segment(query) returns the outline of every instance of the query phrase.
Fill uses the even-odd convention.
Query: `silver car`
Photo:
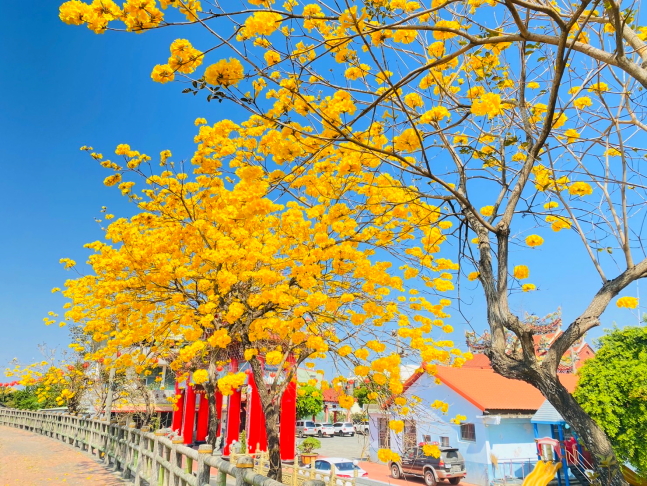
[[[315,422],[311,420],[301,420],[296,422],[296,434],[300,437],[309,436],[313,436],[317,435],[317,431]]]

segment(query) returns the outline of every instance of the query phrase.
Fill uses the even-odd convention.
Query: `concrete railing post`
[[[182,436],[171,438],[172,444],[170,462],[172,467],[172,471],[171,476],[169,480],[169,486],[181,486],[181,478],[175,474],[175,468],[182,469],[183,455],[177,450],[177,446],[181,445],[184,443]]]
[[[212,446],[208,444],[204,444],[199,446],[198,453],[199,453],[198,458],[197,481],[197,486],[208,486],[210,481],[210,466],[205,464],[205,457],[212,454],[213,450]]]
[[[122,478],[126,479],[130,479],[131,475],[131,468],[133,465],[134,452],[135,432],[136,425],[133,421],[128,424],[128,428],[126,432],[125,448],[126,448],[123,468],[122,473]]]
[[[160,486],[164,485],[165,473],[166,470],[163,466],[160,460],[164,458],[164,446],[160,439],[160,438],[165,436],[165,432],[162,429],[155,431],[155,437],[154,452],[155,456],[154,467],[154,475],[153,479],[157,480],[157,484]],[[154,484],[151,481],[151,486]]]
[[[142,427],[139,436],[139,442],[137,448],[137,459],[135,476],[135,480],[134,482],[135,486],[140,486],[141,484],[142,475],[145,474],[145,457],[143,453],[147,446],[146,445],[147,439],[145,434],[149,431],[149,427]]]

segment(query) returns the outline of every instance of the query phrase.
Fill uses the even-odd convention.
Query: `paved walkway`
[[[0,426],[0,486],[65,485],[119,486],[127,484],[87,454],[71,446],[54,439],[12,427]]]

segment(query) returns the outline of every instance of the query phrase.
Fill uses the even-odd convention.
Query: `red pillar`
[[[189,444],[193,443],[193,437],[195,421],[195,408],[196,403],[195,392],[193,388],[189,383],[187,378],[187,385],[185,393],[184,419],[183,422],[183,432],[184,444]]]
[[[183,415],[184,411],[184,399],[185,395],[183,390],[179,388],[179,385],[176,381],[175,388],[175,394],[181,396],[178,400],[175,405],[176,410],[173,411],[172,422],[172,427],[171,427],[174,432],[180,432],[182,428]]]
[[[209,405],[206,393],[203,392],[199,394],[199,405],[197,422],[196,441],[203,442],[208,434],[209,418]]]
[[[229,447],[233,441],[238,441],[239,437],[241,401],[241,390],[236,390],[228,397],[227,418],[227,423],[225,447],[223,453],[224,457],[229,455]],[[230,368],[233,373],[238,371],[238,361],[232,358]]]
[[[265,416],[263,411],[258,388],[250,369],[249,375],[250,393],[251,396],[249,400],[247,411],[249,417],[248,424],[248,452],[256,452],[258,446],[259,450],[263,451],[267,451],[267,437],[265,421]],[[260,386],[266,386],[263,382]]]
[[[280,442],[281,460],[286,461],[291,461],[295,459],[296,411],[296,377],[287,386],[281,398],[280,433]]]
[[[222,393],[218,390],[216,390],[215,395],[215,405],[218,422],[218,426],[216,434],[217,438],[221,435],[222,425],[222,415],[223,397]]]

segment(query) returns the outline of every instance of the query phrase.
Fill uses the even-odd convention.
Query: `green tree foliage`
[[[323,398],[321,390],[313,386],[308,385],[299,387],[297,391],[297,401],[296,399],[297,415],[298,418],[303,418],[315,416],[323,410]]]
[[[375,403],[377,400],[372,400],[367,396],[373,391],[366,387],[362,386],[357,388],[353,391],[353,395],[356,399],[359,406],[363,408],[365,404],[371,403]]]
[[[36,410],[46,408],[58,407],[57,406],[55,398],[49,397],[43,402],[39,402],[38,395],[38,386],[26,386],[23,389],[15,390],[8,392],[4,391],[0,397],[0,403],[10,408],[29,410]]]
[[[600,348],[595,357],[587,361],[581,369],[579,383],[574,395],[583,408],[604,430],[609,437],[619,458],[632,464],[642,476],[647,474],[647,400],[647,327],[626,327],[622,329],[616,329],[600,339]]]

